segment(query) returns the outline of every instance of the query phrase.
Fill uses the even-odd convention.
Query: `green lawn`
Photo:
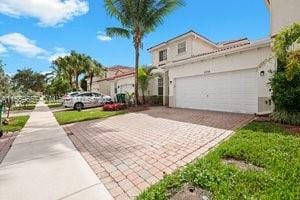
[[[125,111],[102,111],[102,109],[100,108],[94,108],[92,109],[85,109],[80,112],[79,112],[75,110],[70,110],[66,111],[56,112],[54,114],[57,120],[61,125],[66,124],[77,122],[90,120],[97,119],[105,118],[125,113]]]
[[[300,137],[292,136],[277,124],[265,122],[253,122],[237,131],[236,134],[202,159],[198,159],[181,170],[171,175],[167,176],[160,182],[152,186],[138,197],[138,199],[157,200],[168,199],[170,194],[171,189],[176,191],[185,183],[189,182],[195,185],[206,189],[212,192],[215,199],[300,199]],[[258,171],[240,170],[235,166],[223,164],[220,159],[224,157],[231,157],[251,163],[264,168],[264,171]]]
[[[51,104],[47,104],[50,109],[63,107],[62,103],[49,103]]]
[[[34,109],[36,105],[37,104],[28,104],[28,105],[14,106],[10,109],[13,111],[26,110],[34,110]]]
[[[10,117],[9,125],[4,125],[6,126],[2,125],[1,128],[2,128],[4,132],[8,132],[19,131],[24,127],[26,123],[29,118],[29,116],[18,116],[16,117]]]

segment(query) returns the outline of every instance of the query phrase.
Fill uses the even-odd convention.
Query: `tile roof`
[[[132,70],[130,69],[135,70],[133,69],[135,68],[126,66],[118,65],[113,65],[115,66],[107,67],[106,70],[114,70],[112,71],[123,69]]]
[[[226,44],[223,48],[219,48],[215,50],[206,52],[200,54],[194,55],[190,57],[173,61],[173,63],[186,60],[193,58],[200,57],[208,55],[212,55],[217,53],[222,52],[233,49],[245,46],[250,45],[250,42],[246,42],[248,43],[238,43],[234,45],[226,46]]]

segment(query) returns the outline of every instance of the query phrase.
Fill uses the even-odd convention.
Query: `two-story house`
[[[270,113],[273,109],[271,98],[271,89],[268,83],[276,67],[275,59],[268,59],[273,57],[271,46],[271,37],[257,41],[250,41],[246,38],[238,40],[228,41],[216,43],[193,31],[190,31],[154,46],[148,49],[152,56],[153,65],[158,67],[163,73],[164,91],[164,104],[172,107],[198,109],[257,114],[261,114]],[[300,17],[300,0],[290,0],[286,1],[278,0],[267,0],[266,3],[270,9],[271,17],[271,35],[276,35],[277,32],[286,26],[299,21]],[[286,16],[290,16],[288,20]]]

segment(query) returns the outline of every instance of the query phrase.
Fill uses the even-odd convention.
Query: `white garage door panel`
[[[255,113],[257,110],[257,91],[256,70],[253,69],[249,70],[213,74],[198,76],[179,78],[175,80],[175,103],[176,107],[184,108],[203,109],[209,110],[224,111],[246,113]]]

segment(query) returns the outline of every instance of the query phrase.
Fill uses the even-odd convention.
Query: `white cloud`
[[[101,41],[110,41],[113,39],[102,32],[100,30],[98,33],[97,31],[97,35],[96,38]]]
[[[71,53],[66,52],[64,48],[55,48],[55,52],[48,58],[48,60],[50,63],[55,60],[59,57],[64,57],[70,54]]]
[[[47,55],[48,53],[46,50],[39,47],[35,44],[35,41],[29,39],[23,35],[19,33],[12,33],[8,34],[0,36],[0,50],[2,45],[3,48],[4,46],[4,50],[10,50],[26,56],[29,57],[36,57],[41,58]]]
[[[85,0],[0,0],[0,13],[10,16],[15,17],[31,17],[39,19],[39,25],[46,26],[54,26],[61,25],[66,22],[73,19],[76,16],[84,15],[88,12],[89,8],[88,2]]]
[[[7,51],[5,47],[0,43],[0,54],[5,53]]]

